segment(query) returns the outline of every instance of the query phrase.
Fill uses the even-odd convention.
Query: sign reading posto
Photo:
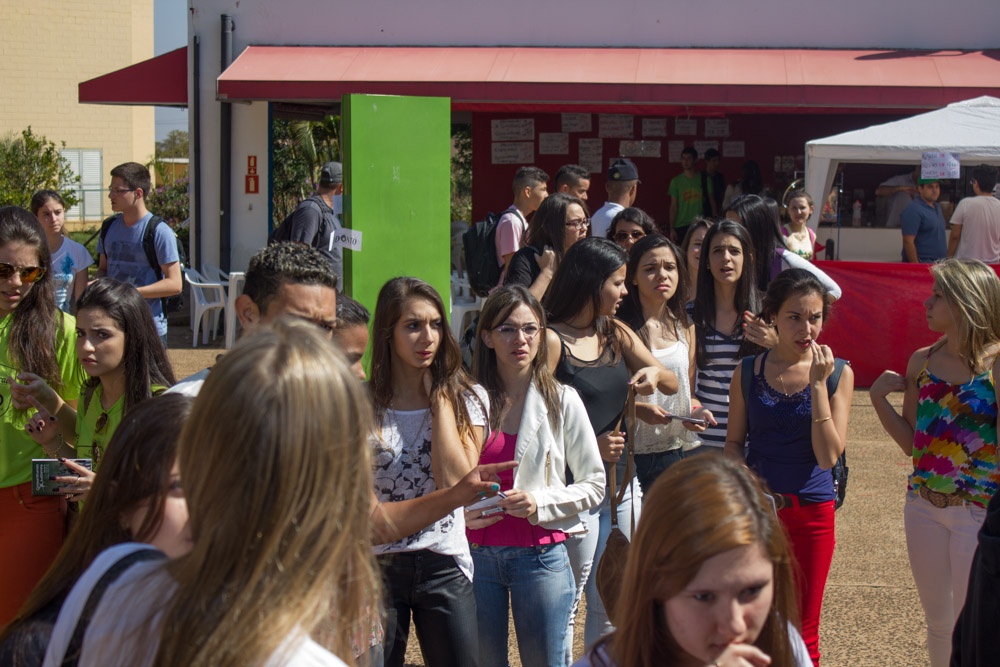
[[[245,177],[245,194],[259,194],[259,177],[257,173],[257,156],[253,155],[249,155],[247,158],[247,173]]]

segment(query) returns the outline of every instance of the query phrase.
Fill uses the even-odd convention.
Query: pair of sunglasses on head
[[[44,267],[30,266],[24,267],[0,262],[0,279],[6,280],[13,276],[15,272],[19,273],[21,281],[28,284],[38,282],[45,274],[46,270]]]

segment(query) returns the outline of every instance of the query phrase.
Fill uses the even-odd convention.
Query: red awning
[[[613,106],[618,109],[712,107],[722,110],[830,110],[904,110],[937,108],[979,95],[1000,93],[1000,51],[867,51],[845,50],[464,47],[351,47],[249,46],[217,80],[219,100],[328,102],[353,93],[450,97],[455,110],[523,110],[545,108],[592,110]]]
[[[80,103],[167,106],[187,107],[187,47],[181,48],[129,66],[79,84],[78,98]]]

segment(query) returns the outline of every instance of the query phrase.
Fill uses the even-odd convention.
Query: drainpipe
[[[200,38],[194,35],[192,43],[193,87],[192,101],[190,107],[193,111],[191,122],[192,126],[193,166],[194,180],[188,182],[193,189],[194,208],[192,212],[194,221],[193,230],[193,251],[189,250],[193,267],[201,267],[203,253],[202,246],[202,229],[204,223],[202,197],[201,127],[200,58]]]
[[[230,270],[232,246],[231,240],[232,228],[232,218],[231,211],[232,201],[231,182],[232,110],[231,103],[222,100],[221,105],[220,132],[220,176],[219,181],[220,203],[220,265],[225,272]],[[233,61],[233,47],[232,43],[234,23],[230,15],[224,13],[221,17],[221,72],[224,72]]]

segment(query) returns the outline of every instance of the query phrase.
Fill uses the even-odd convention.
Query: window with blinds
[[[79,177],[79,182],[69,186],[76,190],[78,203],[67,210],[65,215],[66,221],[101,221],[105,216],[104,207],[107,200],[103,185],[102,151],[98,149],[64,149],[59,152],[69,163],[73,174]]]

